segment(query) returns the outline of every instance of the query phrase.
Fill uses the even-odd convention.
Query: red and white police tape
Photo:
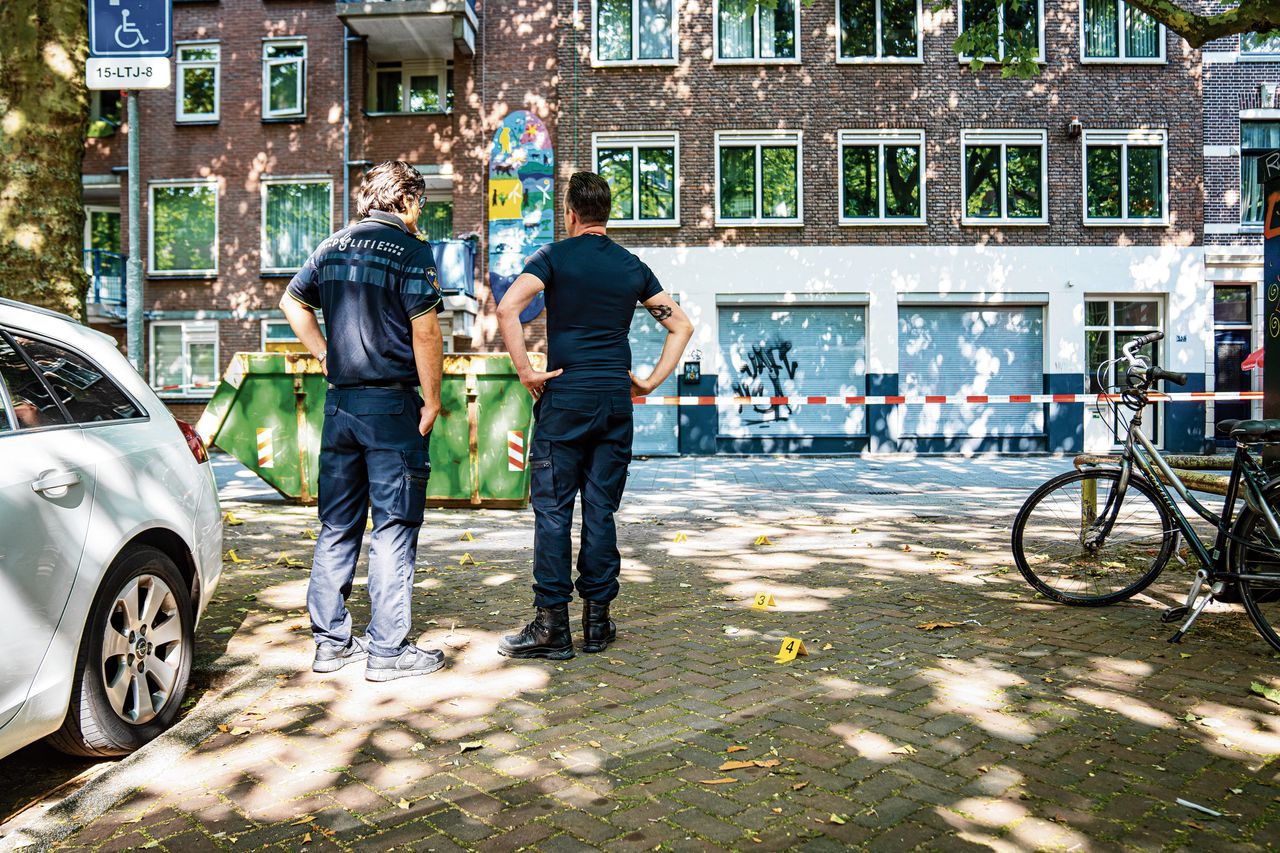
[[[672,406],[750,405],[754,406],[849,405],[954,404],[1065,404],[1120,400],[1120,394],[1029,394],[1025,395],[954,395],[822,396],[652,396],[632,399],[635,405]],[[1241,392],[1193,392],[1151,393],[1148,398],[1153,402],[1190,402],[1262,400],[1263,391],[1245,391]]]

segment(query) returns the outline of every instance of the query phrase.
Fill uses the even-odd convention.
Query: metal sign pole
[[[128,150],[128,239],[126,275],[126,339],[128,356],[135,369],[141,374],[144,368],[143,319],[143,292],[141,248],[141,225],[140,112],[138,104],[138,91],[127,92]]]

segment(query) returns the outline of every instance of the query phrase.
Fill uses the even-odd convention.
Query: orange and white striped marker
[[[274,467],[273,433],[273,428],[257,428],[256,433],[257,441],[258,463],[258,468],[270,468]]]
[[[522,473],[525,469],[525,448],[524,433],[520,431],[508,431],[508,447],[509,471]]]

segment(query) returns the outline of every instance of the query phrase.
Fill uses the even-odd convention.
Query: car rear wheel
[[[48,739],[60,751],[84,756],[117,756],[133,752],[169,727],[178,714],[190,675],[194,639],[192,610],[186,583],[172,560],[156,548],[136,545],[122,553],[107,574],[92,607],[79,650],[68,713],[61,729]]]

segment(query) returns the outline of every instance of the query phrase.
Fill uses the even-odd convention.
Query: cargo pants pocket
[[[425,451],[404,451],[401,453],[403,462],[403,475],[400,482],[394,509],[395,518],[407,524],[421,526],[424,518],[427,486],[430,474],[429,454]]]
[[[532,446],[529,463],[531,474],[530,495],[531,505],[536,509],[552,509],[555,504],[555,490],[554,473],[549,442],[534,441]]]

